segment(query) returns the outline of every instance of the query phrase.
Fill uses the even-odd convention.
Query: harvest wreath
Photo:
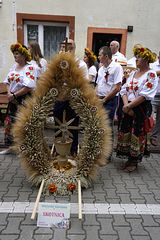
[[[20,108],[13,130],[15,148],[19,154],[22,165],[29,179],[33,184],[38,185],[42,182],[43,178],[45,180],[43,192],[46,194],[48,193],[64,195],[70,194],[77,189],[77,182],[80,178],[82,187],[86,188],[90,186],[91,180],[95,177],[97,167],[105,164],[110,153],[111,149],[111,131],[108,120],[106,118],[106,113],[101,103],[96,96],[92,88],[84,77],[83,70],[78,67],[78,63],[70,53],[63,53],[54,57],[49,66],[47,71],[41,77],[38,81],[36,89],[32,97],[26,100],[25,105]],[[62,168],[57,168],[57,161],[56,157],[52,155],[44,137],[44,128],[46,120],[49,115],[54,108],[55,102],[60,100],[63,101],[67,100],[72,108],[80,118],[81,126],[83,130],[83,138],[80,150],[75,160],[72,165],[72,160],[68,159],[66,165]]]

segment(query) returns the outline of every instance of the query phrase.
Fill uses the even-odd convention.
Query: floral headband
[[[90,58],[94,63],[97,59],[96,55],[94,55],[94,53],[90,50],[87,48],[85,48],[85,53],[89,59]]]
[[[151,51],[151,50],[147,48],[143,48],[144,47],[140,48],[133,48],[133,52],[135,56],[138,56],[142,58],[142,59],[146,59],[149,63],[152,63],[156,61],[156,54]]]
[[[27,61],[31,61],[32,58],[28,50],[19,43],[15,43],[17,44],[12,44],[10,47],[10,51],[11,49],[12,53],[16,51],[17,51],[23,55],[25,56],[26,60]]]

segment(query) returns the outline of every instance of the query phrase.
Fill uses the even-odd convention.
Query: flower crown
[[[94,63],[97,59],[97,58],[95,54],[90,50],[88,49],[90,48],[85,48],[85,53],[89,59],[90,58]]]
[[[146,59],[149,63],[152,63],[156,61],[156,54],[151,51],[151,50],[147,48],[143,48],[144,47],[140,48],[133,48],[133,52],[135,56],[138,56],[142,58],[142,59]]]
[[[16,51],[17,51],[23,55],[25,56],[26,60],[27,61],[31,61],[32,58],[31,55],[28,50],[19,43],[15,43],[17,44],[12,44],[10,47],[10,51],[11,49],[12,53]]]

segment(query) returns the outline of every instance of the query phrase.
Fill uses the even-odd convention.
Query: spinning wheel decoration
[[[111,131],[107,117],[102,105],[98,98],[97,98],[93,89],[84,77],[83,70],[79,69],[78,65],[73,56],[68,53],[61,53],[52,60],[47,70],[37,82],[37,86],[33,95],[31,98],[26,100],[25,105],[20,107],[16,122],[13,128],[13,132],[15,144],[15,148],[19,155],[22,166],[24,169],[29,181],[38,186],[44,178],[44,194],[48,192],[55,195],[57,194],[64,195],[71,194],[77,187],[77,180],[80,179],[82,187],[89,187],[96,174],[97,167],[105,164],[110,154],[111,148]],[[55,102],[60,100],[61,101],[68,101],[71,107],[79,117],[81,122],[81,126],[83,130],[83,137],[81,147],[76,159],[75,160],[76,164],[70,164],[68,160],[62,167],[58,168],[56,162],[58,159],[52,155],[44,137],[44,127],[46,119],[54,108]],[[74,119],[67,121],[65,119],[65,111],[64,113],[62,122],[56,119],[58,123],[56,135],[62,132],[62,137],[67,131],[67,135],[71,136],[70,129],[78,128],[71,125]]]

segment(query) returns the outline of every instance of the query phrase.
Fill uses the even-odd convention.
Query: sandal
[[[126,166],[126,168],[122,169],[126,172],[132,172],[136,170],[137,169],[137,165],[128,165],[130,166]]]
[[[158,143],[156,139],[152,139],[151,137],[150,142],[153,146],[157,146],[158,144]]]
[[[130,162],[128,161],[124,163],[120,168],[122,170],[123,170],[128,166],[130,165]]]

